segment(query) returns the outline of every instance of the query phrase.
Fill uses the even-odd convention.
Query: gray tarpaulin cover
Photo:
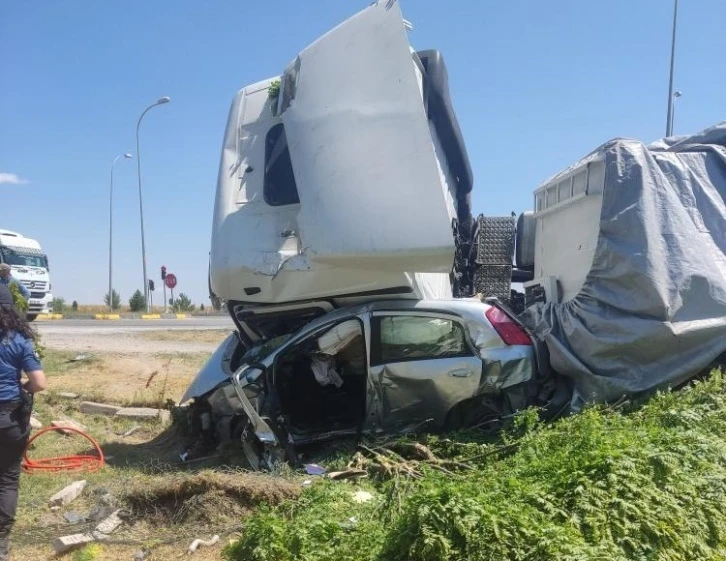
[[[693,136],[666,138],[648,146],[636,141],[619,139],[606,143],[594,153],[605,157],[606,173],[599,237],[592,265],[580,294],[567,302],[539,304],[525,311],[521,318],[548,347],[552,369],[575,382],[571,406],[577,410],[584,401],[610,401],[623,395],[678,385],[709,366],[726,348],[726,121]]]

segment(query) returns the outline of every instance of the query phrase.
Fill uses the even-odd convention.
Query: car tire
[[[26,319],[28,322],[32,322],[37,318],[37,314],[28,314],[26,315]]]

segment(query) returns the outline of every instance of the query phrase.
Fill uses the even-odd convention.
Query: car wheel
[[[37,318],[37,314],[28,314],[27,313],[26,318],[28,322],[32,322]]]

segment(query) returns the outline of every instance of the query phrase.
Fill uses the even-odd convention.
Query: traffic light
[[[161,280],[165,280],[166,278],[166,268],[165,266],[161,266]]]
[[[149,290],[153,292],[155,289],[155,285],[153,280],[149,279]]]

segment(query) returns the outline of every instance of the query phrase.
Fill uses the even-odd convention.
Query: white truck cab
[[[415,51],[410,45],[398,2],[378,1],[333,29],[298,54],[282,74],[243,88],[235,95],[229,115],[218,177],[210,258],[210,295],[227,302],[230,310],[310,301],[384,297],[423,298],[450,298],[456,278],[457,229],[472,222],[470,203],[472,175],[465,147],[449,96],[446,67],[438,51]]]
[[[51,284],[47,257],[38,241],[25,237],[21,233],[0,229],[0,262],[10,264],[12,271],[12,276],[24,285],[30,293],[27,316],[29,321],[34,320],[38,314],[51,313],[53,297],[51,291]]]

